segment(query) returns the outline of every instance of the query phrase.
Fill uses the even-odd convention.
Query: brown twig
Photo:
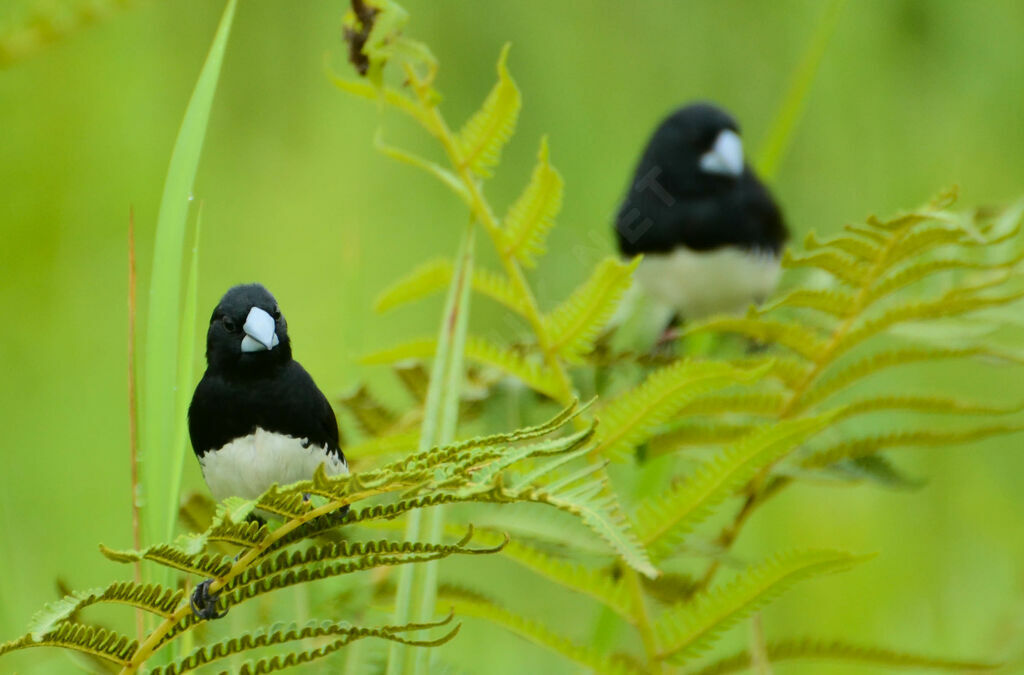
[[[134,210],[130,208],[128,234],[128,342],[127,346],[128,366],[129,430],[130,452],[131,514],[133,544],[136,551],[141,549],[140,517],[138,499],[139,480],[138,463],[138,436],[137,403],[135,367],[136,321],[136,292],[137,284],[134,217]],[[141,609],[136,609],[136,623],[137,637],[141,641],[144,630],[144,616]],[[134,561],[134,575],[136,583],[142,584],[141,561]]]

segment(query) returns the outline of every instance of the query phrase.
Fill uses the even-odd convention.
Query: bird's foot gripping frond
[[[227,610],[218,610],[217,605],[218,593],[210,593],[209,588],[213,580],[209,578],[196,586],[190,599],[190,604],[194,614],[201,620],[207,620],[223,618],[227,614]]]

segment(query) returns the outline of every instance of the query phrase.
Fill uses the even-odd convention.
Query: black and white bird
[[[674,319],[692,320],[719,313],[734,313],[766,298],[774,289],[780,275],[780,257],[788,234],[779,208],[768,191],[745,162],[739,127],[735,119],[723,110],[709,103],[695,103],[674,111],[656,129],[642,155],[615,222],[619,249],[624,256],[645,255],[635,273],[639,286],[656,301],[670,309]]]
[[[274,484],[284,485],[311,478],[321,463],[328,475],[346,474],[349,468],[340,446],[338,422],[327,399],[304,368],[293,358],[286,322],[274,297],[261,284],[238,285],[228,290],[212,313],[207,336],[207,368],[194,393],[188,413],[190,438],[208,487],[217,501],[233,495],[249,499],[257,497]]]

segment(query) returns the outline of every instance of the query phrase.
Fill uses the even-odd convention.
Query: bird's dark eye
[[[275,307],[273,310],[272,315],[275,320],[279,320],[282,316],[280,311],[278,307]]]
[[[233,332],[237,330],[237,324],[232,318],[225,316],[221,319],[224,326],[228,331]]]

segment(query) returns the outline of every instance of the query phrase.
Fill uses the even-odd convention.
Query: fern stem
[[[900,232],[893,235],[880,250],[874,263],[867,271],[853,301],[848,315],[833,332],[824,348],[815,356],[812,366],[802,380],[793,387],[791,395],[779,413],[778,420],[788,419],[801,412],[804,399],[811,387],[832,363],[843,341],[871,300],[870,291],[885,270],[891,252],[909,229],[909,224]],[[767,494],[766,480],[775,464],[774,462],[762,469],[747,486],[747,499],[730,524],[719,535],[718,544],[727,550],[736,539],[756,507],[763,503]],[[709,566],[699,585],[700,590],[708,587],[721,567],[719,560],[715,560]],[[787,486],[787,482],[776,487],[770,494],[774,494]]]
[[[473,214],[488,232],[506,274],[523,302],[524,315],[536,337],[546,365],[554,376],[557,387],[556,400],[563,405],[570,405],[574,399],[573,388],[567,370],[559,358],[543,323],[543,317],[533,292],[520,266],[509,251],[502,245],[501,228],[497,218],[483,194],[481,186],[472,173],[461,153],[451,130],[430,94],[429,78],[425,80],[421,78],[414,68],[406,63],[405,73],[421,107],[428,112],[430,124],[426,127],[440,142],[453,168],[465,187]],[[580,416],[573,420],[578,429],[586,427],[588,422]]]
[[[634,624],[639,632],[646,657],[646,666],[650,669],[649,672],[656,674],[665,672],[662,660],[658,656],[660,652],[643,590],[637,571],[626,565],[624,571],[624,579],[631,596],[634,614]]]

